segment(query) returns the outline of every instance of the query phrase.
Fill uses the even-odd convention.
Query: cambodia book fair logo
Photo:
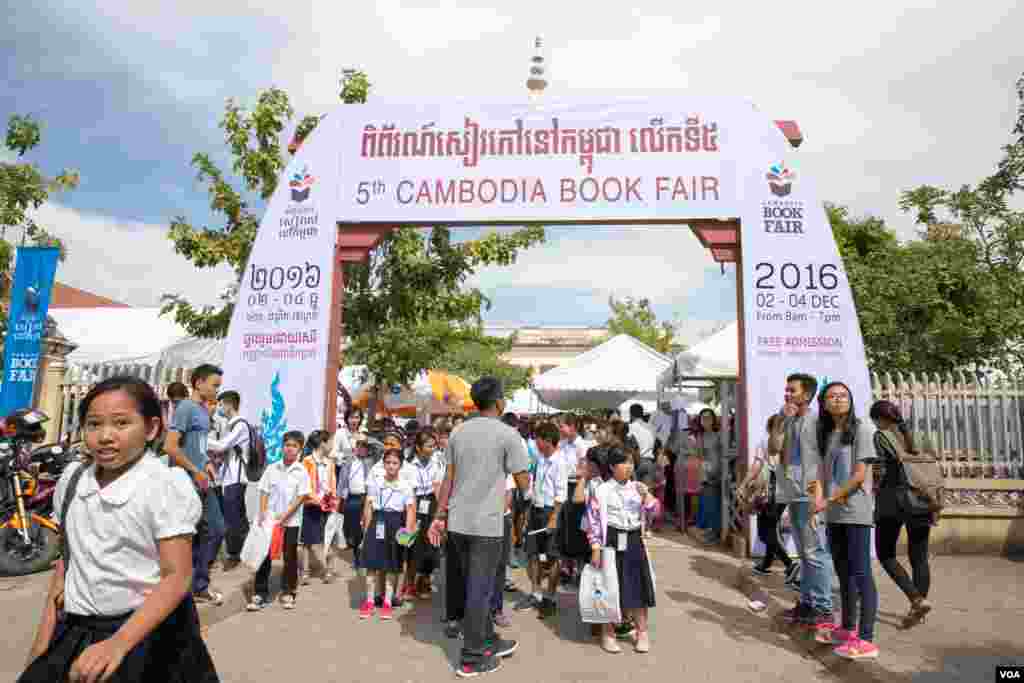
[[[783,162],[779,162],[770,167],[766,176],[767,181],[772,194],[779,197],[783,197],[787,196],[791,193],[793,185],[796,179],[796,173]]]
[[[292,201],[296,203],[301,203],[308,200],[312,186],[315,184],[315,177],[310,174],[307,166],[303,166],[301,170],[292,174],[289,180]]]

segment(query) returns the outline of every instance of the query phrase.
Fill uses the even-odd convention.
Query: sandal
[[[647,631],[641,632],[637,631],[634,648],[637,653],[648,653],[650,650],[650,644],[649,635]]]
[[[932,605],[923,598],[913,602],[908,614],[902,619],[902,628],[908,629],[914,626],[925,622],[927,614],[932,610]]]

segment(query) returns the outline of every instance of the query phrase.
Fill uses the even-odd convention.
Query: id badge
[[[376,526],[376,540],[384,540],[386,532],[385,524],[383,522],[379,522]]]
[[[628,535],[624,532],[620,532],[617,537],[617,552],[625,552],[627,548],[628,539]]]
[[[540,555],[539,553],[538,561],[541,563],[546,563],[547,561],[547,555],[543,553],[541,553]]]
[[[419,502],[419,507],[418,514],[423,515],[429,515],[431,502],[429,499],[424,499]]]

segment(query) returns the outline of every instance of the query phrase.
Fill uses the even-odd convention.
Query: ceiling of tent
[[[544,403],[561,410],[591,410],[614,409],[629,399],[657,399],[657,378],[670,363],[670,359],[628,335],[618,335],[561,366],[552,369],[533,379],[533,389]]]

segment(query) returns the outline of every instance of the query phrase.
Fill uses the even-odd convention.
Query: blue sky
[[[721,1],[706,15],[690,6],[643,1],[596,11],[592,3],[481,3],[384,1],[372,3],[175,2],[111,0],[100,4],[2,0],[7,25],[0,39],[0,114],[31,113],[44,123],[43,145],[30,158],[49,174],[69,165],[81,170],[82,186],[39,210],[39,219],[70,242],[71,256],[59,273],[63,281],[138,305],[153,305],[164,292],[181,292],[198,301],[212,302],[232,278],[225,270],[195,273],[191,265],[173,254],[163,232],[177,214],[200,224],[210,221],[205,194],[188,162],[196,151],[207,152],[224,165],[226,158],[218,122],[227,96],[251,103],[260,89],[276,84],[290,93],[299,114],[322,111],[334,102],[336,77],[345,65],[368,70],[377,97],[395,100],[456,96],[521,98],[533,36],[543,32],[551,50],[551,97],[618,95],[642,91],[750,96],[769,116],[799,119],[808,140],[799,152],[801,168],[816,175],[823,195],[858,212],[882,215],[906,237],[914,228],[896,206],[899,191],[924,182],[956,186],[990,171],[1013,123],[1013,81],[1024,68],[1018,42],[1024,11],[1011,1],[973,4],[868,1],[842,8],[794,1],[778,14],[773,6]],[[724,275],[687,232],[660,229],[624,230],[561,227],[549,230],[549,241],[506,270],[481,272],[476,280],[494,300],[489,320],[535,324],[602,324],[609,294],[650,297],[660,316],[698,328],[735,316],[734,278],[730,268]]]

